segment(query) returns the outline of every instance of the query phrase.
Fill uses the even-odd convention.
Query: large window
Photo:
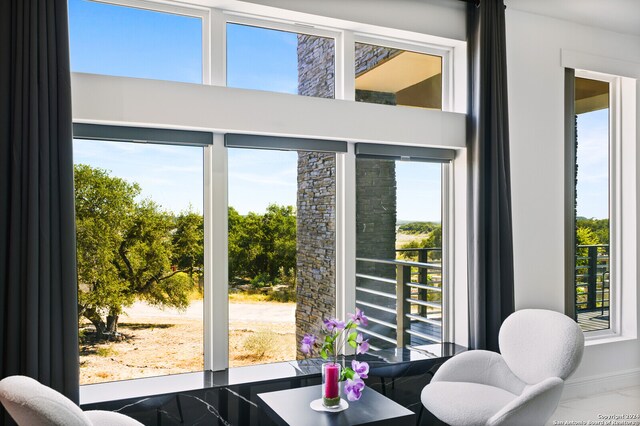
[[[370,325],[364,330],[374,348],[417,346],[443,341],[443,328],[446,324],[446,264],[443,260],[447,253],[444,215],[443,188],[447,177],[445,160],[431,157],[435,152],[411,147],[403,154],[403,147],[378,147],[359,144],[356,173],[356,305],[368,314]]]
[[[391,222],[391,255],[378,258],[402,264],[416,261],[425,267],[407,268],[412,278],[400,286],[409,302],[398,323],[421,321],[429,330],[409,328],[382,341],[371,340],[376,347],[441,341],[446,322],[447,261],[446,227],[448,161],[452,158],[411,156],[411,162],[398,161],[405,147],[381,160],[353,153],[357,141],[450,147],[464,147],[463,116],[452,114],[442,121],[437,113],[424,113],[424,120],[411,121],[419,111],[365,106],[352,100],[448,110],[448,47],[435,48],[436,39],[425,34],[398,32],[360,24],[348,29],[288,20],[280,16],[253,16],[243,11],[142,0],[69,1],[71,63],[73,72],[98,74],[93,76],[74,75],[74,118],[81,123],[111,123],[115,126],[90,125],[107,131],[77,133],[74,148],[76,170],[82,383],[88,383],[299,359],[299,339],[306,333],[317,333],[323,317],[342,316],[360,306],[376,321],[370,332],[396,322],[396,308],[386,304],[388,317],[367,305],[367,286],[352,279],[362,263],[354,260],[365,243],[355,238],[362,209],[354,203],[361,183],[359,173],[368,162],[393,163],[397,215]],[[370,54],[385,58],[363,66]],[[459,124],[443,130],[443,122]],[[376,102],[392,95],[393,102]],[[319,98],[311,100],[281,93]]]
[[[612,305],[615,282],[615,272],[613,266],[616,261],[614,245],[612,213],[615,204],[612,199],[616,185],[613,170],[616,149],[611,126],[613,82],[586,74],[577,73],[571,77],[573,89],[573,114],[568,125],[573,124],[573,141],[568,141],[572,146],[575,164],[574,175],[574,242],[575,246],[572,287],[574,317],[584,331],[597,331],[611,328]]]
[[[74,139],[74,157],[77,245],[81,384],[203,370],[203,290],[204,284],[203,147]]]

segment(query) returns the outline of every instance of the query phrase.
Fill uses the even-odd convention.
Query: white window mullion
[[[343,56],[341,63],[340,71],[342,82],[340,91],[336,90],[336,98],[338,98],[338,93],[340,93],[340,99],[355,101],[355,44],[354,33],[350,31],[344,31],[340,45]],[[338,52],[336,52],[336,58],[338,58]],[[336,77],[336,88],[338,81]],[[338,59],[336,59],[336,64],[338,64]]]
[[[347,153],[337,154],[336,159],[336,316],[345,319],[347,312],[355,312],[356,237],[355,168],[355,160],[354,143],[349,143]]]
[[[210,84],[220,86],[226,86],[226,17],[224,13],[217,9],[211,9],[210,28],[210,36],[211,42],[210,46],[211,58],[211,75]]]
[[[212,62],[218,59],[213,56],[212,47],[212,10],[210,9],[203,15],[202,22],[202,83],[207,85],[211,83],[211,78]]]
[[[212,370],[214,364],[212,354],[212,349],[214,344],[213,315],[213,308],[212,304],[213,296],[213,263],[212,244],[214,240],[212,236],[213,219],[212,215],[213,211],[213,195],[212,178],[213,146],[204,147],[204,204],[203,208],[204,222],[204,283],[203,287],[204,291],[203,321],[204,339],[204,370]]]
[[[205,292],[205,303],[209,310],[207,318],[210,322],[209,332],[210,346],[205,348],[205,364],[207,368],[216,371],[228,368],[229,348],[228,264],[228,172],[227,149],[224,145],[224,134],[214,134],[214,143],[209,152],[208,165],[207,169],[211,176],[210,181],[210,189],[206,191],[210,196],[207,206],[210,212],[210,218],[209,229],[205,229],[205,236],[210,238],[208,255],[211,284],[210,292]]]

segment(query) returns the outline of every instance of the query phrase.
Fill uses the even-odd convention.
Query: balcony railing
[[[368,327],[360,331],[367,334],[375,350],[387,347],[403,347],[428,343],[440,343],[442,339],[443,310],[442,305],[442,283],[441,248],[419,248],[417,249],[397,249],[396,253],[410,252],[417,253],[418,261],[387,259],[357,258],[356,289],[356,303],[361,309],[366,310],[370,322]]]
[[[610,291],[610,276],[609,245],[603,244],[598,245],[580,245],[576,246],[576,277],[575,281],[576,291],[576,313],[591,312],[599,310],[604,314],[609,307]]]
[[[418,261],[387,259],[357,258],[356,289],[356,305],[367,312],[370,323],[368,327],[360,330],[368,335],[374,349],[389,347],[403,347],[428,343],[440,343],[442,339],[443,318],[442,249],[438,248],[395,249],[396,254],[405,253],[417,256]],[[609,253],[609,245],[578,245],[576,249],[576,315],[599,311],[604,315],[608,315],[610,292]]]

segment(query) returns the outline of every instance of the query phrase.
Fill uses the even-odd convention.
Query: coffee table
[[[415,413],[400,405],[368,387],[364,389],[360,400],[349,403],[349,408],[340,412],[318,412],[311,409],[309,403],[321,397],[321,385],[317,385],[258,394],[258,403],[275,423],[279,425],[300,426],[340,426],[363,425],[394,425],[403,426],[416,424]],[[342,398],[347,400],[343,393]]]

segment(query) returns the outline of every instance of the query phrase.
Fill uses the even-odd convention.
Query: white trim
[[[211,67],[211,71],[210,84],[218,86],[226,86],[226,32],[225,17],[221,11],[212,8],[211,21],[211,43],[210,47],[212,60]]]
[[[220,134],[214,134],[214,143],[212,151],[211,167],[212,179],[212,196],[215,200],[210,207],[212,224],[211,229],[211,237],[212,241],[210,254],[212,267],[211,272],[213,279],[213,290],[209,301],[212,311],[211,318],[212,322],[211,333],[212,344],[211,353],[211,369],[215,371],[224,369],[228,367],[229,351],[229,319],[228,284],[228,169],[227,150],[224,144],[224,136]]]
[[[640,386],[640,368],[631,369],[601,374],[580,378],[566,380],[562,394],[561,401],[579,398],[583,398],[599,394],[604,392],[627,388],[629,387]]]
[[[452,51],[452,47],[439,45],[417,41],[385,36],[371,34],[355,33],[354,36],[355,42],[391,48],[395,49],[404,50],[436,56],[443,56],[448,54]]]
[[[576,77],[608,82],[610,86],[609,101],[609,140],[610,254],[610,329],[585,332],[586,344],[590,345],[615,342],[621,339],[637,338],[637,311],[636,286],[637,278],[636,203],[635,205],[637,171],[635,131],[635,80],[594,71],[576,70]]]
[[[620,203],[622,198],[621,187],[621,143],[619,135],[619,104],[618,77],[589,71],[575,70],[575,77],[605,82],[609,83],[608,122],[609,133],[608,148],[608,161],[609,223],[609,312],[609,329],[585,332],[585,338],[589,340],[609,337],[619,334],[620,330],[619,317],[621,277],[621,263],[620,259],[622,251],[621,245],[622,225]]]
[[[213,319],[213,276],[214,262],[212,252],[213,236],[212,232],[213,226],[212,212],[214,203],[212,174],[213,170],[213,146],[208,146],[203,149],[204,180],[203,187],[204,248],[204,279],[203,290],[204,294],[203,307],[203,338],[204,370],[212,370],[214,363],[212,357],[212,350],[214,346]]]
[[[565,49],[561,49],[561,65],[565,68],[570,68],[578,70],[588,70],[600,73],[637,79],[640,79],[640,63],[619,59],[601,56]]]
[[[442,332],[441,337],[443,342],[448,342],[453,341],[454,331],[455,327],[454,308],[451,295],[454,281],[454,260],[452,255],[454,247],[453,244],[453,201],[454,197],[453,172],[453,165],[450,163],[442,163],[441,168],[441,230],[442,234],[441,238],[442,242],[441,263],[442,267],[441,276],[441,283],[442,293],[441,297],[442,321]]]
[[[336,197],[336,227],[337,231],[336,246],[336,253],[338,257],[336,264],[336,314],[343,319],[348,312],[355,312],[356,237],[356,179],[355,144],[349,143],[347,153],[337,154],[336,160],[337,164],[336,177],[337,192]]]
[[[353,32],[349,31],[345,31],[342,36],[342,51],[343,55],[342,66],[340,72],[342,79],[342,86],[339,91],[336,91],[336,98],[352,101],[355,101],[355,41]]]
[[[168,128],[208,130],[223,133],[228,132],[392,144],[459,149],[465,147],[466,118],[464,114],[417,108],[407,108],[350,101],[318,98],[271,92],[224,87],[79,73],[72,73],[73,120],[79,122],[112,123]]]
[[[451,226],[449,231],[450,251],[450,269],[451,279],[449,291],[450,314],[454,318],[454,322],[450,329],[450,341],[465,347],[469,345],[469,314],[468,303],[467,238],[469,225],[467,208],[468,178],[467,150],[459,150],[451,163],[452,183],[452,192],[450,201]]]
[[[257,16],[253,15],[228,11],[221,11],[225,17],[225,24],[236,24],[287,32],[310,35],[327,38],[332,38],[336,40],[340,37],[340,31],[332,28],[328,28],[309,24],[293,22],[286,20],[270,17]]]
[[[210,9],[208,8],[196,5],[182,5],[172,1],[156,0],[91,0],[97,3],[116,6],[120,6],[156,12],[175,14],[186,16],[204,18],[208,16]]]

